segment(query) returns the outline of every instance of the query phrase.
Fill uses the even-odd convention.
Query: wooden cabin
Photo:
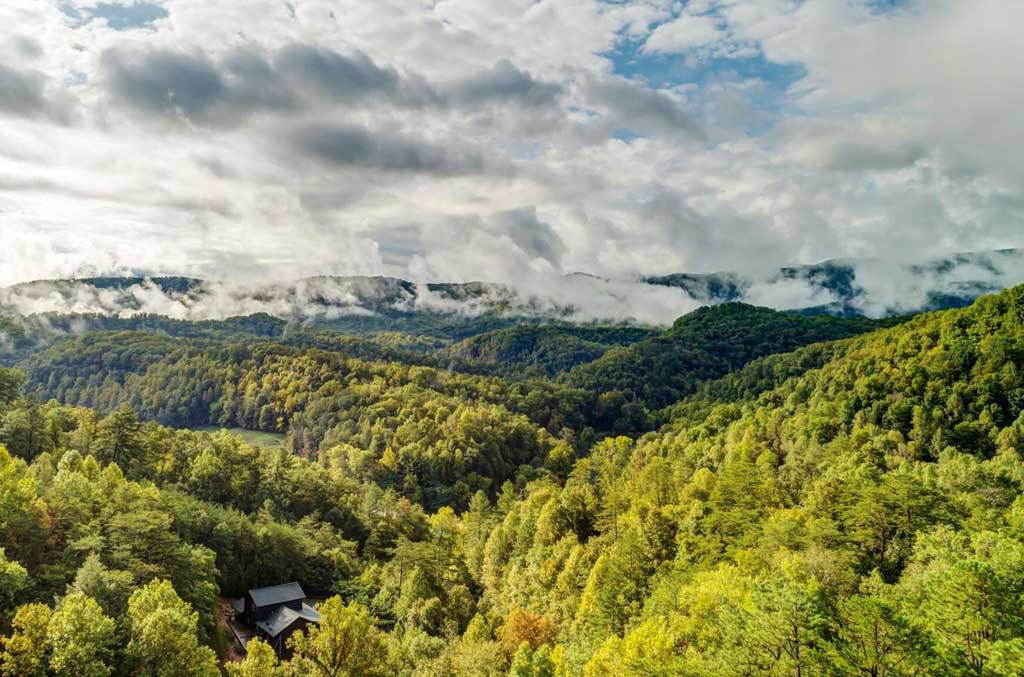
[[[243,597],[232,600],[236,620],[250,629],[253,635],[267,642],[280,657],[287,653],[287,640],[293,633],[306,627],[311,623],[320,624],[320,614],[316,609],[305,603],[306,597],[305,593],[297,581],[279,585],[249,590]]]

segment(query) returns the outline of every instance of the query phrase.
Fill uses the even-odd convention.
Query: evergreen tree
[[[127,470],[129,461],[141,452],[140,435],[141,425],[134,410],[128,404],[123,404],[99,423],[97,431],[96,448],[98,458],[117,464]]]

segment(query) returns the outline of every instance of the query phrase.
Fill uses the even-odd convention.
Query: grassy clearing
[[[285,433],[275,433],[249,430],[240,428],[224,428],[217,426],[210,425],[197,427],[194,430],[211,433],[217,432],[223,429],[242,438],[247,442],[256,446],[263,447],[277,447],[285,440]]]

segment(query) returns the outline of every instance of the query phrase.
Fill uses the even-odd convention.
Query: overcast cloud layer
[[[0,4],[0,285],[32,279],[129,272],[188,274],[217,279],[291,279],[319,274],[386,274],[414,280],[483,280],[535,287],[577,270],[619,280],[674,272],[751,271],[850,256],[906,261],[1024,244],[1024,3],[1014,0],[634,0],[399,0],[145,0],[6,0]]]

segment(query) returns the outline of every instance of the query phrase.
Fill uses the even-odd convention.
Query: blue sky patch
[[[632,79],[640,79],[653,88],[669,89],[692,84],[698,92],[717,84],[729,82],[735,83],[756,80],[761,83],[749,102],[753,109],[762,114],[757,124],[746,129],[748,134],[759,134],[771,126],[765,120],[772,120],[780,113],[785,93],[791,85],[806,76],[806,69],[800,64],[782,64],[769,61],[761,55],[740,58],[704,57],[692,52],[680,54],[647,54],[642,51],[643,41],[624,41],[614,50],[602,55],[611,60],[615,74]]]
[[[875,13],[883,13],[898,9],[905,8],[911,4],[911,0],[868,0],[867,4]]]
[[[144,27],[150,25],[156,21],[169,16],[168,11],[160,5],[145,3],[127,5],[115,3],[99,3],[90,12],[91,16],[105,19],[110,27],[116,30],[125,30]]]
[[[110,28],[120,31],[146,27],[152,25],[155,21],[168,17],[169,13],[165,8],[157,4],[143,2],[131,4],[101,2],[92,7],[79,10],[67,3],[60,4],[60,10],[66,15],[77,20],[79,25],[87,23],[95,18],[104,19]]]

